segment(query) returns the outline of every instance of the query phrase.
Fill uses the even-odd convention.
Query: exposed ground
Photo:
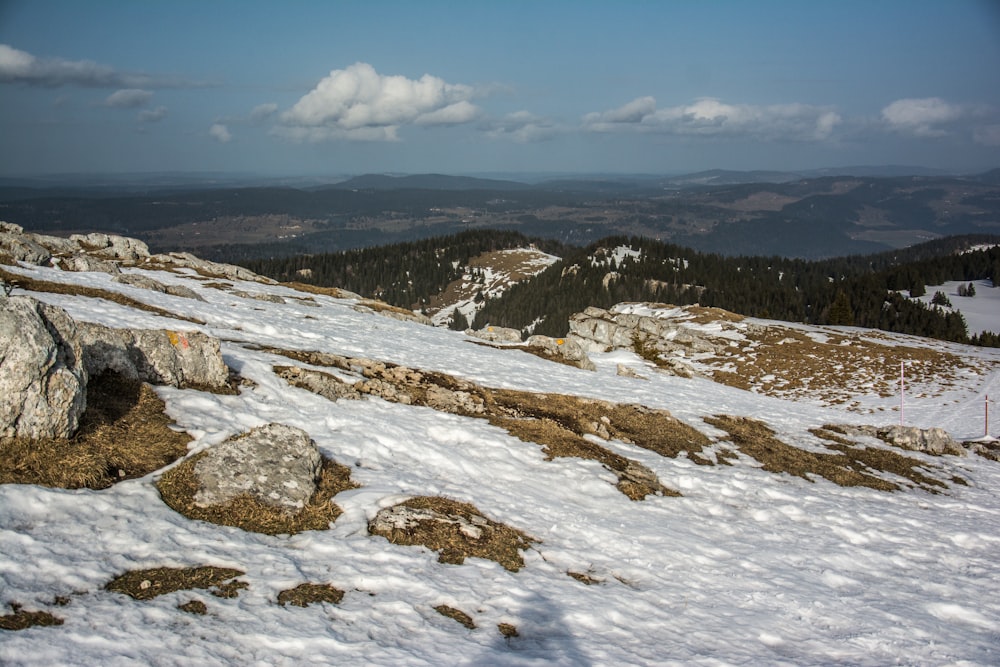
[[[113,372],[90,378],[87,389],[87,407],[77,432],[72,438],[46,440],[0,439],[0,483],[38,484],[51,487],[103,489],[123,480],[141,477],[168,465],[186,454],[190,436],[170,428],[172,421],[164,414],[165,404],[148,385],[125,379]]]
[[[343,511],[331,500],[339,492],[357,487],[350,479],[350,469],[324,457],[317,490],[303,509],[293,515],[261,502],[246,493],[224,504],[205,507],[198,506],[193,499],[199,487],[193,472],[203,453],[194,456],[164,473],[156,484],[163,500],[171,508],[189,518],[266,534],[293,534],[308,530],[327,530]]]

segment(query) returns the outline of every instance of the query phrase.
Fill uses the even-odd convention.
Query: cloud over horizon
[[[295,104],[280,115],[281,126],[275,130],[276,134],[302,141],[348,139],[372,141],[398,141],[397,130],[404,125],[456,125],[472,122],[480,116],[481,110],[470,101],[477,94],[473,87],[460,84],[450,84],[437,77],[427,74],[416,80],[397,75],[381,75],[368,63],[359,62],[340,70],[333,70]]]
[[[897,134],[922,139],[940,139],[954,136],[985,147],[1000,146],[1000,112],[994,107],[984,104],[957,104],[938,97],[908,98],[896,100],[882,109],[881,118],[884,127]]]
[[[822,141],[830,138],[837,126],[843,122],[842,117],[830,108],[798,103],[769,105],[729,104],[715,98],[699,98],[691,104],[657,108],[655,98],[647,96],[635,99],[615,109],[587,114],[582,118],[582,129],[592,132],[610,132],[633,131],[689,136],[743,138],[761,141]]]

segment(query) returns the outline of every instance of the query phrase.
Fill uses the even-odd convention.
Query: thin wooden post
[[[904,407],[905,379],[904,363],[902,360],[900,363],[900,426],[904,426]]]

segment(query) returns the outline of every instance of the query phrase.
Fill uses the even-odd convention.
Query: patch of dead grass
[[[525,565],[520,550],[529,548],[534,540],[521,531],[485,518],[479,510],[471,504],[441,497],[422,496],[409,499],[398,505],[415,509],[429,510],[445,516],[462,518],[466,524],[485,519],[486,527],[479,537],[473,537],[463,531],[459,523],[430,520],[418,521],[415,526],[404,529],[394,528],[380,532],[375,526],[375,520],[369,523],[369,532],[386,537],[392,544],[411,545],[421,545],[439,553],[439,562],[461,565],[467,557],[475,557],[493,560],[508,570],[515,572]]]
[[[500,623],[497,627],[499,632],[504,638],[508,640],[512,638],[519,637],[518,629],[513,624],[505,623]]]
[[[199,487],[194,471],[196,465],[206,452],[202,452],[165,472],[156,484],[162,499],[168,506],[188,518],[270,535],[294,534],[308,530],[327,530],[343,511],[331,500],[334,496],[342,491],[358,487],[350,479],[350,469],[324,457],[317,490],[303,508],[295,514],[291,515],[280,509],[266,504],[247,494],[243,494],[224,504],[202,507],[197,505],[194,499]]]
[[[52,487],[73,489],[80,488],[103,489],[123,480],[141,477],[172,463],[187,454],[188,434],[170,429],[171,422],[164,412],[165,404],[148,385],[126,379],[115,373],[110,372],[90,378],[87,389],[87,406],[76,434],[71,439],[29,440],[20,438],[0,440],[0,483],[35,484]]]
[[[137,600],[149,600],[159,596],[182,590],[206,589],[216,597],[236,598],[241,590],[249,587],[248,583],[235,579],[246,573],[237,569],[209,566],[201,567],[177,568],[164,567],[129,571],[116,577],[105,585],[105,590],[127,595]]]
[[[385,400],[429,407],[446,412],[485,419],[522,440],[539,444],[548,458],[573,457],[598,461],[619,478],[617,488],[632,500],[640,500],[651,494],[681,495],[662,485],[651,470],[585,437],[596,436],[605,439],[619,439],[672,458],[685,452],[695,456],[711,443],[707,437],[662,410],[653,410],[637,405],[625,405],[559,394],[543,394],[485,387],[439,372],[414,370],[388,363],[352,359],[326,353],[265,348],[265,351],[317,366],[333,367],[364,377],[353,385],[318,371],[276,365],[275,372],[292,384],[333,400],[346,396],[350,391],[381,396]],[[698,457],[698,463],[712,464],[709,459]],[[385,391],[385,384],[391,385],[393,391]]]
[[[0,268],[0,278],[26,291],[43,292],[103,299],[124,306],[158,315],[167,318],[186,321],[198,324],[206,324],[203,320],[178,314],[150,305],[117,292],[102,289],[71,284],[67,284],[43,280],[20,274],[13,273]]]
[[[178,609],[190,613],[198,615],[207,615],[207,607],[204,602],[197,600],[191,600],[178,606]]]
[[[289,604],[301,607],[306,607],[311,604],[327,602],[327,603],[338,604],[343,600],[344,592],[329,584],[302,583],[294,588],[281,591],[277,597],[278,604],[282,606]]]
[[[45,611],[26,611],[19,603],[10,603],[11,613],[6,615],[0,616],[0,630],[16,631],[25,629],[36,626],[58,626],[64,623],[63,619],[56,617],[50,613]]]
[[[894,340],[879,341],[877,335],[863,337],[855,334],[826,333],[825,340],[818,340],[797,329],[772,325],[764,327],[751,327],[744,332],[746,338],[736,345],[720,348],[715,356],[702,362],[710,367],[713,379],[726,385],[771,395],[789,397],[800,395],[816,396],[829,404],[847,404],[856,399],[859,393],[873,394],[885,398],[898,392],[899,367],[902,362],[907,363],[907,374],[912,385],[940,386],[942,380],[954,381],[963,373],[976,369],[964,358],[941,350],[903,345]]]
[[[567,571],[567,575],[578,581],[587,585],[593,585],[597,584],[602,583],[601,580],[593,577],[588,574],[571,571]]]
[[[888,449],[877,449],[835,442],[828,447],[837,453],[812,452],[788,445],[776,438],[774,431],[761,422],[750,418],[719,415],[705,418],[706,422],[727,432],[740,451],[762,463],[764,470],[776,473],[787,473],[812,481],[812,476],[818,476],[844,487],[860,486],[885,491],[900,491],[900,485],[874,475],[876,471],[897,475],[930,492],[936,493],[947,486],[944,482],[928,476],[916,469],[925,466],[921,461],[901,455]]]
[[[468,629],[475,629],[476,626],[472,618],[467,614],[455,608],[445,605],[438,605],[433,608],[440,614],[456,621]]]
[[[334,287],[325,287],[298,282],[282,282],[281,285],[294,290],[307,293],[327,296],[344,299],[358,298],[359,295]]]

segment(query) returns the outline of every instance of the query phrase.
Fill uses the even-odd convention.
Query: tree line
[[[963,315],[943,305],[927,304],[912,298],[926,292],[926,286],[953,280],[969,282],[986,279],[1000,285],[1000,236],[981,235],[944,238],[909,248],[873,254],[814,261],[773,256],[728,257],[640,237],[613,236],[581,248],[501,230],[474,230],[453,235],[365,249],[244,262],[248,268],[282,281],[296,280],[345,289],[416,311],[465,272],[470,259],[482,253],[530,245],[563,258],[532,279],[515,285],[499,298],[488,299],[470,326],[499,325],[552,336],[566,335],[569,317],[589,306],[605,308],[628,300],[717,307],[747,316],[815,324],[852,325],[981,345],[997,345],[997,335],[987,334],[969,337]],[[620,246],[639,252],[637,257],[613,253]]]

